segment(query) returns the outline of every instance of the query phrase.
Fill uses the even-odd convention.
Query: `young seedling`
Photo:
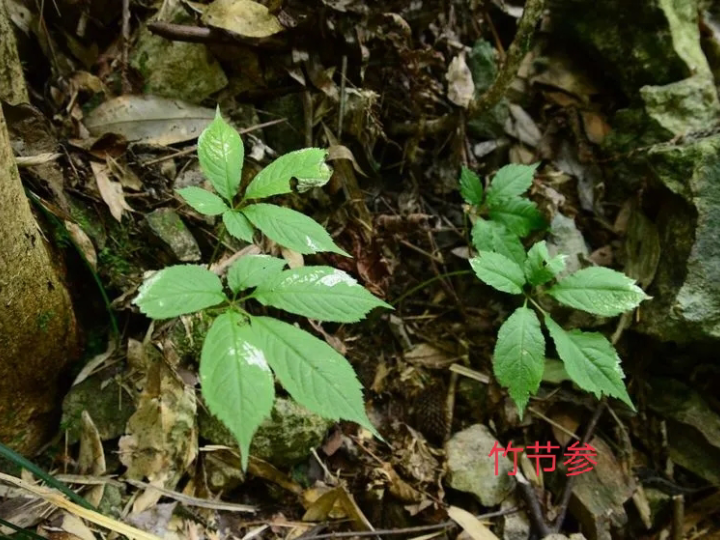
[[[498,383],[507,388],[522,417],[530,395],[536,394],[543,376],[546,358],[546,344],[539,313],[568,375],[579,387],[600,397],[606,395],[616,397],[635,410],[624,384],[624,374],[620,366],[620,359],[612,343],[600,333],[576,330],[566,331],[552,319],[536,300],[540,296],[549,295],[563,305],[604,317],[613,317],[633,309],[649,297],[627,275],[605,267],[592,267],[579,270],[561,279],[556,279],[565,269],[565,255],[550,256],[545,241],[536,242],[526,253],[520,238],[543,226],[543,221],[534,203],[521,197],[530,186],[537,166],[509,165],[499,169],[484,197],[479,177],[467,169],[462,170],[460,182],[462,197],[471,205],[487,208],[491,220],[478,219],[472,230],[472,243],[479,254],[470,260],[471,267],[480,280],[501,292],[524,297],[523,305],[515,310],[499,329],[493,356],[493,370]]]
[[[249,300],[316,320],[348,323],[360,321],[375,307],[393,308],[371,294],[346,273],[328,266],[313,266],[285,270],[286,261],[267,255],[249,255],[241,258],[228,269],[226,287],[217,275],[204,267],[195,265],[177,265],[160,270],[144,282],[134,302],[150,319],[167,319],[212,308],[218,314],[205,336],[200,359],[200,378],[203,397],[210,411],[221,420],[236,437],[240,447],[243,470],[247,467],[250,444],[257,428],[271,411],[275,396],[274,375],[296,401],[311,411],[330,419],[354,421],[379,436],[366,415],[360,383],[348,361],[325,342],[292,325],[272,317],[251,315],[244,307]],[[177,191],[191,207],[204,215],[221,217],[228,234],[252,243],[256,228],[276,243],[302,254],[332,252],[347,256],[320,224],[300,212],[255,200],[291,192],[291,179],[296,178],[299,192],[327,183],[333,173],[325,161],[326,151],[318,148],[299,150],[280,157],[256,175],[237,202],[244,157],[244,148],[239,134],[223,120],[218,110],[214,120],[198,138],[198,155],[201,168],[218,194],[193,186]]]

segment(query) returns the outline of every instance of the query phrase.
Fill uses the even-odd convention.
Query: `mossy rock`
[[[311,412],[289,399],[277,398],[270,417],[261,424],[252,441],[250,452],[252,456],[265,460],[276,466],[286,468],[301,462],[309,456],[312,450],[321,444],[334,421],[325,419]],[[228,429],[216,418],[202,411],[199,416],[200,436],[215,444],[237,447],[237,442]]]
[[[117,438],[124,434],[126,423],[135,410],[135,406],[131,398],[112,380],[105,380],[100,377],[91,377],[72,388],[63,401],[61,427],[67,429],[69,445],[78,441],[82,428],[82,422],[81,417],[83,410],[87,410],[100,435],[101,440],[105,441]]]

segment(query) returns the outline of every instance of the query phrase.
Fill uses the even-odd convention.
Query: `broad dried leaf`
[[[262,38],[270,36],[282,31],[284,27],[280,24],[277,18],[269,12],[268,8],[261,4],[250,0],[214,0],[205,10],[202,16],[202,21],[209,26],[221,28],[245,37],[256,38]]]
[[[464,53],[461,53],[451,60],[446,76],[448,83],[448,99],[454,104],[460,107],[467,109],[473,97],[475,90],[472,74],[466,63]]]
[[[193,105],[177,100],[173,100],[150,95],[125,95],[104,102],[85,117],[84,123],[91,135],[98,136],[107,133],[119,134],[129,141],[141,141],[148,144],[169,145],[197,138],[215,117],[215,110]]]

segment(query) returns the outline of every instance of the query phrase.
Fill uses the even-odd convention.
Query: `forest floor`
[[[588,538],[720,538],[720,493],[703,477],[682,467],[669,468],[668,424],[679,421],[650,400],[646,384],[653,364],[683,356],[683,351],[632,331],[641,311],[628,317],[592,321],[593,329],[614,336],[636,413],[616,400],[600,400],[572,385],[563,372],[547,373],[523,417],[493,375],[492,357],[498,330],[515,307],[511,300],[476,279],[467,260],[473,255],[467,206],[458,189],[462,165],[487,180],[506,163],[539,164],[529,194],[550,225],[533,236],[575,256],[578,264],[625,268],[644,264],[643,287],[651,284],[659,254],[628,255],[626,245],[640,220],[647,228],[640,234],[658,236],[643,208],[643,188],[618,186],[606,171],[626,157],[602,151],[614,113],[626,103],[621,91],[552,37],[546,13],[500,97],[481,116],[468,105],[493,86],[512,47],[522,9],[500,2],[365,2],[353,0],[272,3],[260,16],[250,0],[237,0],[233,14],[188,1],[122,2],[104,0],[43,2],[40,9],[9,0],[33,106],[14,108],[10,129],[19,159],[24,186],[40,201],[42,223],[64,223],[51,238],[64,254],[86,347],[85,358],[73,374],[56,437],[35,462],[78,490],[106,514],[162,538],[313,539],[346,536],[422,538],[452,537],[523,539],[548,530],[560,519],[560,533],[582,532]],[[202,314],[152,323],[132,302],[146,274],[172,264],[209,264],[220,273],[242,254],[259,248],[297,265],[326,264],[346,271],[395,310],[377,310],[359,324],[301,323],[348,358],[365,388],[368,414],[387,444],[351,422],[318,427],[305,417],[275,420],[285,442],[253,457],[245,475],[232,439],[216,434],[201,398],[196,369],[207,321]],[[325,188],[276,200],[316,218],[353,259],[328,254],[304,256],[264,240],[256,248],[219,233],[219,221],[200,215],[182,201],[175,189],[206,184],[197,161],[197,137],[217,108],[243,135],[246,161],[255,172],[281,154],[304,147],[329,148],[334,175]],[[54,538],[92,537],[91,528],[40,505],[17,507],[10,498],[0,505],[0,517]],[[556,470],[538,470],[527,451],[520,459],[524,488],[496,475],[486,445],[495,441],[529,447],[558,461]],[[719,464],[717,399],[695,409],[688,423]],[[568,444],[582,440],[597,450],[595,469],[570,481],[561,463]],[[696,391],[711,390],[719,373],[699,367],[684,380]]]

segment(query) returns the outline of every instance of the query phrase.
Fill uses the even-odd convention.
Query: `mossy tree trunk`
[[[4,116],[0,107],[0,441],[21,453],[33,454],[57,428],[56,422],[59,417],[60,383],[70,363],[77,358],[78,348],[77,326],[68,290],[56,271],[49,247],[34,217],[23,189],[12,151]],[[28,100],[14,42],[4,7],[4,0],[0,1],[0,99],[16,103]]]

